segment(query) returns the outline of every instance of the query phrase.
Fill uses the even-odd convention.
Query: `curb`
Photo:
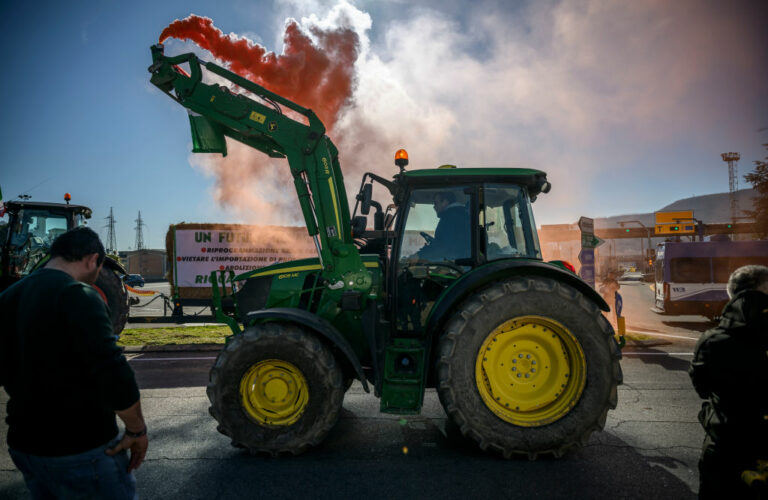
[[[163,352],[188,352],[211,351],[219,351],[224,346],[223,342],[222,344],[179,344],[157,345],[129,346],[123,347],[123,351],[127,353]]]

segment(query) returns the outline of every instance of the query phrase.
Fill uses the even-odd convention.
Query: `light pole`
[[[625,224],[634,223],[639,224],[642,228],[646,230],[647,235],[649,254],[652,247],[651,238],[650,234],[651,228],[646,227],[641,221],[637,220],[630,220],[626,221],[618,221],[619,225],[623,228]],[[646,274],[648,271],[648,267],[646,261],[646,257],[644,254],[643,241],[641,237],[641,257],[643,264],[643,269]]]
[[[740,154],[736,152],[730,152],[721,154],[722,159],[728,164],[729,178],[729,200],[731,215],[731,222],[735,224],[735,219],[738,215],[738,200],[736,196],[738,189],[738,184],[737,163],[740,159]]]

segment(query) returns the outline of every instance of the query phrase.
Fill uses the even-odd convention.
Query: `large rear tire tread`
[[[127,321],[129,310],[128,293],[124,284],[116,272],[106,267],[102,267],[98,278],[94,285],[102,291],[106,297],[110,312],[110,318],[114,334],[119,336],[123,330]]]
[[[232,439],[232,446],[248,449],[251,454],[268,454],[272,456],[287,454],[298,455],[315,446],[319,445],[338,420],[344,396],[342,371],[330,350],[312,334],[296,324],[271,322],[248,327],[243,333],[232,337],[219,354],[210,372],[207,394],[211,405],[208,412],[218,421],[218,431]],[[283,360],[292,364],[301,371],[308,384],[309,400],[302,416],[293,424],[280,427],[269,427],[261,425],[250,418],[242,405],[239,388],[242,377],[249,368],[260,361],[269,359]]]
[[[549,279],[533,277],[529,278],[513,278],[487,287],[464,301],[449,320],[439,343],[437,356],[438,394],[446,413],[464,435],[476,441],[481,449],[497,451],[506,458],[521,454],[532,460],[543,453],[559,457],[572,448],[586,444],[591,434],[604,428],[608,410],[617,406],[617,386],[622,383],[622,372],[619,362],[621,355],[612,329],[595,304],[575,289],[563,283]],[[493,329],[509,319],[526,315],[536,315],[550,318],[564,325],[578,340],[586,358],[586,383],[578,402],[566,415],[551,423],[537,427],[521,427],[505,421],[495,415],[481,399],[475,380],[474,367],[480,345]]]

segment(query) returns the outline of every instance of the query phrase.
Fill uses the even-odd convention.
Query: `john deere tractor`
[[[69,204],[70,197],[67,192],[64,204],[32,201],[23,199],[0,202],[0,215],[4,213],[8,215],[8,223],[0,229],[0,292],[36,269],[44,266],[49,257],[49,249],[56,237],[70,229],[83,225],[93,212],[86,206]],[[114,334],[119,335],[122,331],[127,319],[129,308],[129,298],[121,277],[128,273],[114,257],[107,256],[95,286],[102,294],[109,306]]]
[[[434,387],[449,418],[484,450],[493,450],[507,457],[520,453],[531,458],[547,453],[559,456],[605,426],[607,411],[617,405],[617,385],[621,383],[620,354],[611,326],[601,314],[608,304],[564,262],[543,262],[530,203],[551,188],[544,171],[509,168],[443,168],[407,170],[407,153],[401,149],[395,157],[400,171],[389,180],[371,172],[364,175],[351,217],[336,148],[315,113],[223,68],[189,53],[165,57],[163,45],[154,45],[151,82],[189,111],[194,152],[227,154],[226,136],[276,158],[286,158],[309,235],[315,241],[318,257],[273,265],[240,274],[212,275],[216,315],[233,330],[211,370],[207,392],[218,427],[237,446],[269,454],[298,454],[320,443],[338,419],[345,391],[355,379],[380,399],[381,412],[409,415],[420,413],[426,388]],[[203,82],[203,69],[231,82],[243,92]],[[234,284],[221,290],[221,281]]]

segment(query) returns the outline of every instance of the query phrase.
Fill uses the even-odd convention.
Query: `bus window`
[[[674,283],[707,283],[711,282],[710,273],[710,257],[700,258],[686,257],[688,258],[673,258],[670,262],[670,281]]]
[[[733,272],[740,267],[748,265],[761,265],[768,266],[768,257],[758,256],[750,256],[746,257],[716,257],[712,258],[713,264],[714,283],[727,283],[730,276]]]

